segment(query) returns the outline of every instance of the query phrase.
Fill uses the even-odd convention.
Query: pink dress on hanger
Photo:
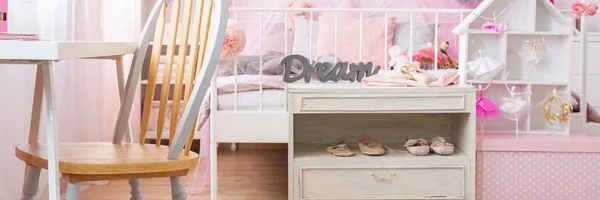
[[[483,96],[483,91],[480,91],[480,96],[477,98],[476,103],[476,115],[484,118],[491,118],[496,116],[500,114],[500,110],[496,104]]]

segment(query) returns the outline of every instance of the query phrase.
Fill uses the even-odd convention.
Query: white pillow
[[[432,42],[435,38],[435,24],[425,23],[414,23],[413,26],[414,31],[413,32],[413,43],[412,47],[413,51],[418,51],[416,50],[427,45],[427,43]],[[395,27],[394,34],[394,45],[398,45],[406,49],[410,49],[410,23],[397,23]]]
[[[303,56],[310,59],[311,57],[314,61],[317,50],[317,41],[319,29],[319,24],[315,21],[312,22],[312,51],[313,57],[310,56],[310,45],[311,43],[310,38],[311,38],[310,31],[310,20],[298,18],[294,20],[294,37],[292,49],[292,54],[302,55]]]

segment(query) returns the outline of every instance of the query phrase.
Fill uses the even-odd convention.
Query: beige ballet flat
[[[417,156],[424,156],[429,154],[430,150],[430,148],[427,141],[426,140],[421,138],[422,139],[411,139],[406,142],[404,146],[405,149],[410,153]]]
[[[366,154],[364,155],[379,156],[385,154],[385,150],[383,144],[379,141],[374,139],[368,138],[363,138],[365,139],[361,139],[358,143],[361,153]]]
[[[454,153],[454,149],[455,149],[454,145],[451,143],[446,142],[444,138],[440,137],[435,137],[430,140],[431,150],[440,155],[451,155]]]
[[[355,154],[347,145],[345,141],[343,140],[339,142],[330,146],[327,148],[327,152],[334,155],[334,156],[343,157],[347,157],[354,156]]]

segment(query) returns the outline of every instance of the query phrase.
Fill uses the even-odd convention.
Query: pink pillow
[[[363,42],[362,61],[365,63],[372,62],[374,66],[383,66],[385,62],[385,52],[392,46],[393,42],[394,31],[396,20],[396,16],[388,17],[387,24],[384,18],[363,18]],[[360,48],[360,18],[352,18],[338,17],[338,58],[345,62],[356,63],[360,62],[359,54]],[[324,15],[319,17],[319,30],[317,42],[317,57],[329,53],[334,53],[335,37],[335,16]],[[385,26],[388,25],[388,30],[387,39],[385,36]],[[386,39],[387,41],[387,48],[384,49]]]

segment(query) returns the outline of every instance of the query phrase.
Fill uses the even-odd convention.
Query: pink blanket
[[[368,77],[362,79],[362,83],[369,86],[390,86],[405,87],[409,86],[418,87],[444,87],[449,85],[458,83],[459,79],[459,74],[455,71],[449,71],[438,77],[436,81],[428,84],[423,83],[412,80],[400,79],[388,79],[383,76],[383,73],[381,73]]]
[[[210,157],[210,113],[211,109],[210,96],[210,92],[213,88],[209,88],[206,97],[203,102],[199,115],[200,116],[198,124],[201,144],[198,164],[194,171],[189,187],[185,190],[190,194],[196,194],[201,193],[206,186],[210,179]],[[261,87],[261,80],[260,75],[238,75],[236,80],[235,76],[219,77],[217,81],[217,91],[218,95],[226,94],[235,92],[236,83],[237,81],[237,92],[243,92],[258,91]],[[273,75],[262,75],[262,90],[284,90],[285,86],[281,76]],[[198,175],[202,175],[199,178]]]

